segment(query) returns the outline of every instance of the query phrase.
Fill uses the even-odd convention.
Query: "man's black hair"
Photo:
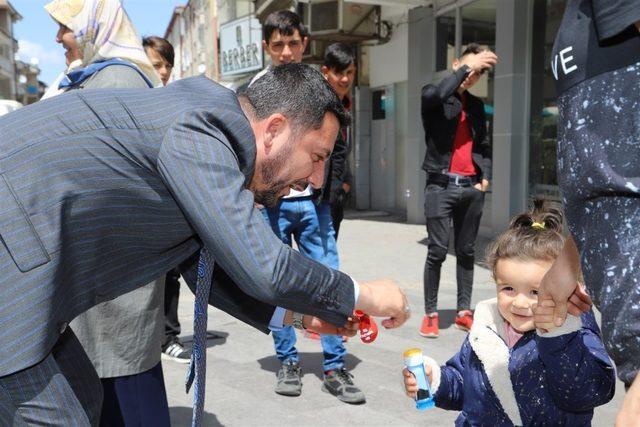
[[[281,113],[291,121],[294,132],[300,133],[318,129],[322,126],[325,114],[330,113],[334,114],[338,120],[341,127],[347,127],[350,123],[350,116],[343,106],[336,93],[320,72],[305,64],[289,63],[272,68],[247,88],[240,96],[241,102],[248,102],[252,110],[249,114],[258,120],[263,120],[272,114]]]
[[[263,40],[268,44],[270,41],[272,34],[277,30],[282,36],[292,36],[297,29],[301,38],[303,39],[308,36],[306,28],[302,22],[300,16],[295,13],[288,10],[281,10],[272,13],[268,16],[263,24]]]
[[[342,72],[352,64],[355,64],[355,53],[351,46],[340,42],[332,44],[326,48],[325,52],[323,65],[338,72]]]
[[[460,58],[462,58],[467,55],[472,54],[478,54],[484,51],[485,49],[480,46],[479,44],[475,43],[470,43],[470,44],[466,46],[465,50],[461,54]]]

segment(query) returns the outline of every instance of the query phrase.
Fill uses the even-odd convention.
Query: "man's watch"
[[[303,320],[304,314],[296,312],[292,312],[292,325],[294,328],[302,330],[306,330],[305,325],[304,327]]]

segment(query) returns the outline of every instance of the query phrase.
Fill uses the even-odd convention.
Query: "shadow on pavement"
[[[406,219],[403,215],[392,214],[388,212],[383,211],[367,210],[347,210],[344,214],[344,219],[355,220],[361,220],[377,222],[396,223],[406,223]]]
[[[314,373],[322,382],[324,373],[322,368],[323,356],[323,352],[304,352],[299,354],[300,365],[304,376],[305,373]],[[274,356],[266,357],[258,360],[261,369],[272,372],[276,375],[281,366],[281,364],[275,355]],[[344,359],[346,368],[350,370],[354,369],[361,361],[361,359],[351,354],[347,354]]]
[[[486,249],[492,241],[492,239],[482,236],[478,236],[476,240],[475,257],[475,264],[486,269],[485,258]],[[451,230],[450,238],[449,242],[448,255],[455,256],[455,250],[453,230]],[[426,247],[428,246],[428,240],[425,236],[424,238],[416,242]],[[427,253],[425,251],[425,259]]]
[[[445,329],[453,325],[455,321],[455,318],[457,314],[457,310],[446,309],[448,310],[438,310],[439,320],[439,329]]]
[[[225,344],[229,333],[220,331],[207,330],[207,348],[210,348],[219,345]],[[190,347],[193,340],[193,335],[186,335],[180,337],[180,341],[184,344],[186,344]]]
[[[169,409],[171,421],[171,426],[176,427],[187,427],[192,425],[192,408],[188,407],[170,407]],[[205,411],[202,421],[202,425],[207,426],[223,426],[217,419],[216,415],[209,413]]]

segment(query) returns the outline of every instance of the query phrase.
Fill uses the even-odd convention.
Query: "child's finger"
[[[537,316],[546,316],[553,315],[554,311],[554,307],[542,307],[538,306],[536,310],[534,310],[534,317]]]
[[[555,303],[553,300],[547,299],[543,299],[545,300],[540,301],[538,305],[538,306],[543,307],[555,307]]]
[[[425,372],[426,374],[430,385],[432,382],[432,369],[430,365],[426,363],[424,364]]]
[[[550,322],[535,322],[535,327],[538,329],[543,330],[547,332],[556,328],[554,321],[553,317]]]
[[[553,312],[549,313],[536,313],[534,316],[534,323],[542,323],[553,322],[554,319]]]

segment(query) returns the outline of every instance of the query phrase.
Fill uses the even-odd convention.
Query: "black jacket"
[[[427,148],[422,168],[426,171],[432,173],[442,173],[447,171],[450,165],[452,149],[462,107],[462,102],[456,91],[470,71],[469,67],[464,65],[437,85],[427,84],[422,88],[421,103],[421,113]],[[466,111],[471,133],[473,140],[473,160],[479,172],[478,178],[490,180],[492,175],[491,170],[492,163],[491,146],[488,137],[484,104],[479,98],[465,91],[467,99]]]
[[[340,130],[336,139],[334,148],[331,154],[329,161],[325,163],[325,180],[322,189],[316,190],[314,194],[317,202],[328,202],[332,204],[341,200],[344,201],[345,193],[342,186],[344,182],[351,185],[352,177],[348,160],[348,156],[351,150],[351,145],[349,135],[349,128]],[[350,98],[343,99],[343,104],[349,111],[351,103]]]

